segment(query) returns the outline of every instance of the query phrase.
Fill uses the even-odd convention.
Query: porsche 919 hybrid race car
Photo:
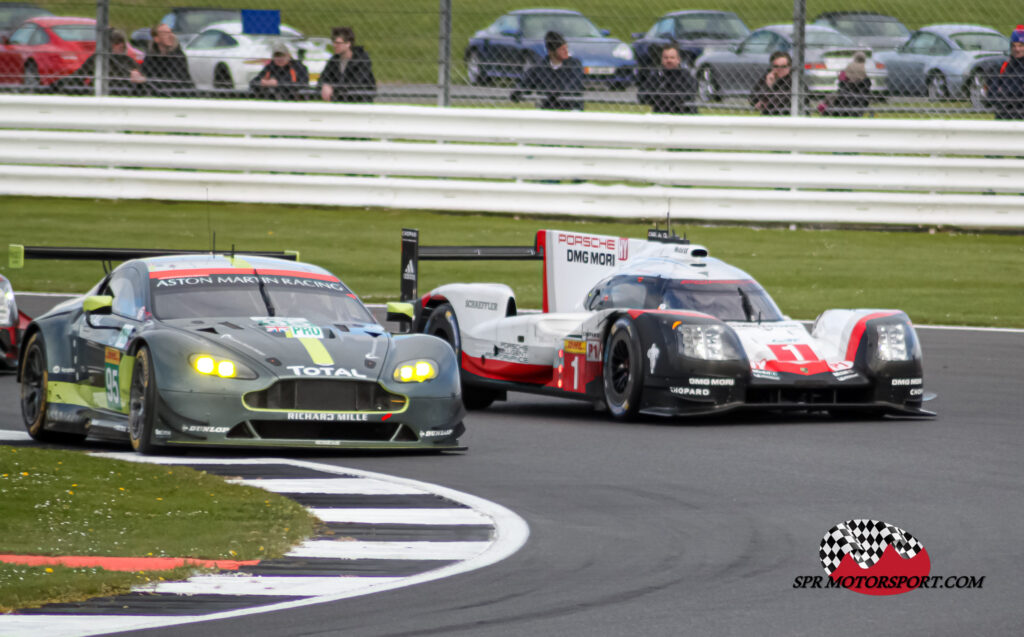
[[[134,259],[121,264],[82,297],[62,303],[27,325],[20,357],[21,407],[28,433],[37,440],[81,439],[90,434],[128,440],[137,451],[150,454],[172,446],[293,446],[420,450],[459,450],[458,438],[464,431],[457,362],[450,347],[436,338],[417,334],[390,336],[362,303],[336,276],[318,266],[262,256],[190,254]],[[110,259],[99,250],[93,258]]]
[[[882,309],[832,309],[820,314],[811,329],[783,315],[766,291],[748,273],[709,256],[706,248],[660,231],[651,231],[648,241],[544,229],[538,232],[531,256],[544,259],[543,312],[519,314],[512,289],[500,283],[453,283],[435,288],[407,308],[412,329],[446,339],[460,358],[464,400],[468,408],[483,408],[512,390],[603,402],[613,417],[627,420],[641,413],[664,416],[698,416],[738,409],[825,411],[838,414],[934,416],[922,407],[924,396],[921,349],[912,323],[903,311]],[[510,248],[419,246],[417,231],[403,232],[403,289],[413,298],[420,259],[531,258]]]

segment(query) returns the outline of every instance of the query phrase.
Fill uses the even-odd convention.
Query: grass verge
[[[642,238],[654,220],[629,222],[494,215],[452,214],[386,209],[317,208],[273,205],[114,201],[9,197],[0,199],[6,240],[27,245],[208,249],[215,231],[219,248],[235,246],[240,250],[301,250],[301,258],[332,270],[369,303],[398,299],[400,228],[419,228],[424,245],[532,245],[537,229],[553,228]],[[1024,295],[1020,295],[1020,278],[1024,268],[1024,236],[949,232],[913,232],[700,226],[675,222],[674,229],[708,248],[712,254],[746,270],[763,284],[786,314],[799,319],[813,319],[824,309],[846,307],[903,308],[916,323],[1024,327]],[[495,281],[507,283],[515,290],[519,307],[536,308],[542,304],[541,265],[536,262],[424,262],[419,281],[421,293],[443,283],[458,281]],[[11,279],[16,291],[84,292],[103,276],[100,263],[65,261],[28,261],[24,269],[12,270],[0,259],[0,271]]]
[[[66,555],[156,557],[182,557],[237,560],[267,559],[282,556],[290,547],[312,534],[315,521],[299,503],[259,489],[227,483],[221,478],[184,467],[117,461],[92,457],[81,452],[0,446],[0,553],[24,555]],[[34,567],[0,564],[0,612],[58,601],[69,601],[125,592],[134,584],[163,579],[183,579],[196,569],[185,568],[159,572],[110,572],[96,568]]]

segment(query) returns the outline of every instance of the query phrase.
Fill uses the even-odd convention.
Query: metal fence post
[[[109,75],[110,44],[109,29],[109,0],[97,0],[96,27],[96,41],[94,70],[95,74],[94,87],[96,96],[105,96],[108,92],[107,88]]]
[[[440,89],[438,96],[438,106],[446,107],[450,105],[451,63],[450,47],[451,43],[451,0],[440,0],[439,13],[439,53],[438,82]]]
[[[791,116],[797,117],[803,113],[803,82],[802,73],[804,68],[806,5],[806,0],[794,0],[793,15],[793,49],[791,74],[792,80]]]

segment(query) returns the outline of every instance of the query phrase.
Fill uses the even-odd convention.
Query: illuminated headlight
[[[877,359],[885,361],[897,361],[908,360],[908,355],[906,326],[902,324],[890,324],[877,326]]]
[[[682,355],[692,358],[707,360],[736,360],[740,358],[739,354],[725,335],[726,327],[719,325],[706,325],[680,325],[677,329],[679,336],[679,348]]]
[[[437,364],[430,360],[423,359],[419,360],[411,361],[398,365],[395,369],[393,375],[393,379],[399,382],[423,382],[434,378],[438,375]]]
[[[254,379],[258,376],[244,365],[228,359],[220,358],[205,354],[194,354],[189,358],[192,368],[199,374],[224,378]]]
[[[627,60],[633,60],[634,56],[631,48],[623,43],[616,46],[612,53],[613,57],[620,59]]]

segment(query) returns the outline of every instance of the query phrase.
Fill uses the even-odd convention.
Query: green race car
[[[356,296],[332,273],[313,265],[262,256],[191,254],[130,259],[109,273],[85,296],[60,304],[27,325],[20,353],[21,410],[30,436],[41,441],[82,440],[88,435],[126,440],[141,454],[194,445],[359,448],[363,449],[454,450],[464,429],[458,366],[450,345],[430,335],[390,335]]]

